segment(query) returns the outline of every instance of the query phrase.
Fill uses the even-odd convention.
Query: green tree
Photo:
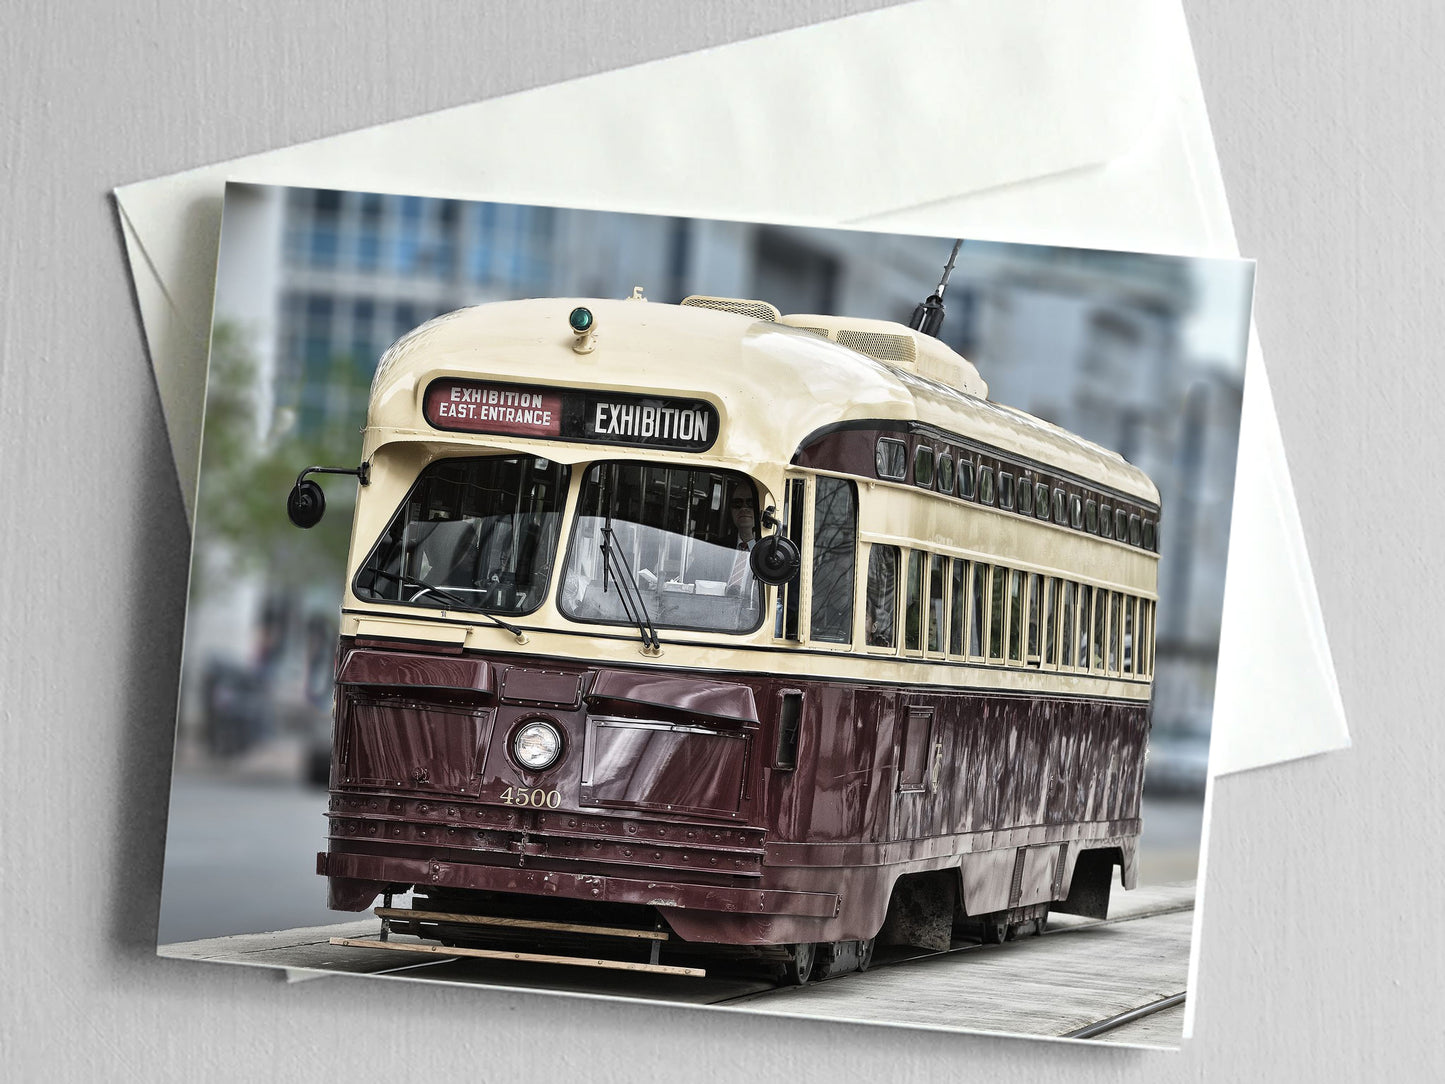
[[[299,472],[309,465],[354,466],[359,462],[368,388],[367,373],[349,357],[339,354],[325,369],[326,401],[335,407],[307,432],[297,432],[292,411],[279,409],[268,432],[261,432],[261,396],[271,391],[259,387],[257,366],[243,330],[232,324],[218,321],[213,332],[196,518],[194,588],[203,596],[236,577],[261,575],[272,589],[298,589],[332,581],[340,592],[354,506],[356,481],[345,477],[324,476],[319,479],[327,495],[327,512],[321,523],[308,531],[294,527],[285,515],[286,498]]]

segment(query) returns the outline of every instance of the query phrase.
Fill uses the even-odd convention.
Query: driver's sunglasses
[[[732,498],[730,502],[731,508],[735,510],[746,508],[756,508],[756,498],[748,497],[742,498]]]

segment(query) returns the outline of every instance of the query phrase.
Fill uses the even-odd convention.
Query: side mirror
[[[792,580],[798,573],[801,562],[799,546],[788,537],[776,533],[761,538],[751,550],[750,565],[753,575],[760,581],[770,586],[779,586]]]
[[[324,493],[318,483],[310,479],[304,479],[297,482],[287,498],[287,515],[293,525],[306,529],[313,527],[322,519],[325,511],[325,502]]]

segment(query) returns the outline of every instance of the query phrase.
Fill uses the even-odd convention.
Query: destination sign
[[[696,451],[709,449],[717,439],[718,417],[716,409],[706,401],[441,378],[429,385],[424,400],[424,417],[431,426],[445,430]]]

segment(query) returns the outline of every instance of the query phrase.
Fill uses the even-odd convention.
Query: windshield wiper
[[[407,599],[407,603],[413,603],[424,594],[432,594],[440,600],[451,604],[451,608],[474,614],[484,618],[514,635],[519,643],[526,643],[528,638],[520,628],[502,620],[485,610],[440,587],[413,576],[395,573],[380,567],[366,570],[375,575],[384,576],[392,579],[402,586],[417,588],[417,592]]]
[[[608,490],[606,500],[606,512],[600,547],[603,559],[603,590],[605,594],[609,588],[609,573],[616,579],[619,595],[628,618],[639,629],[645,654],[660,654],[661,644],[629,565],[615,542],[615,535],[612,525],[612,508],[615,498],[618,466],[614,462],[608,474]]]

